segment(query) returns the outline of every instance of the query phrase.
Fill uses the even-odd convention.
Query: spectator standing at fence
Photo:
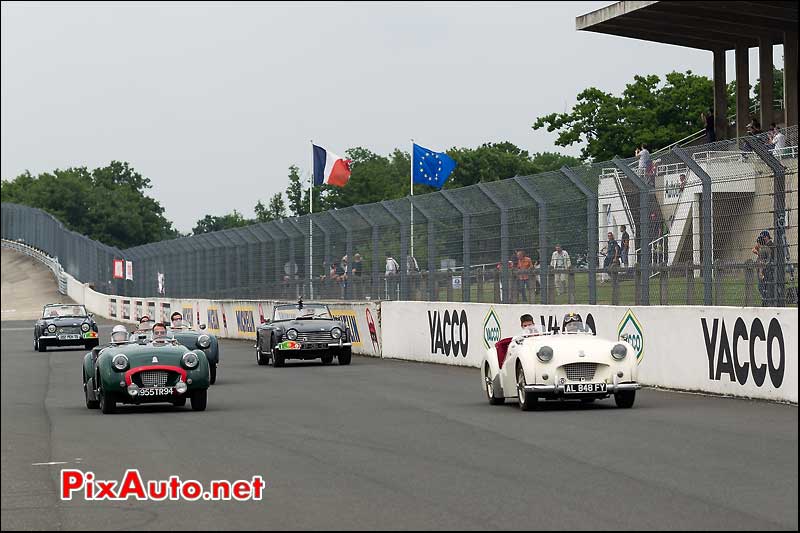
[[[652,173],[652,168],[653,164],[651,156],[646,144],[642,143],[636,153],[639,159],[638,168],[638,174],[643,177],[649,178]]]
[[[391,253],[387,252],[386,256],[385,273],[385,286],[386,298],[389,299],[397,292],[398,286],[397,277],[400,271],[400,264],[393,258]]]
[[[415,257],[409,254],[406,259],[406,266],[407,274],[416,274],[420,272],[419,266]]]
[[[604,269],[609,269],[612,265],[617,266],[619,265],[619,258],[620,248],[614,237],[613,232],[607,232],[608,240],[605,249]]]
[[[398,262],[393,258],[391,253],[386,254],[385,277],[395,276],[399,273],[400,267]]]
[[[630,237],[626,230],[625,224],[620,226],[621,235],[620,239],[621,243],[620,252],[620,260],[621,264],[628,268],[629,265],[628,258],[630,243]]]
[[[531,258],[524,254],[524,250],[518,250],[517,253],[516,272],[517,288],[521,303],[528,303],[529,282],[529,278],[533,265]]]
[[[348,256],[346,255],[342,257],[341,261],[337,267],[336,272],[337,280],[341,282],[344,287],[347,287],[347,282],[349,270],[348,260]]]
[[[534,277],[534,294],[538,295],[541,289],[541,282],[540,275],[541,265],[538,259],[533,262],[533,269],[535,274]]]
[[[361,277],[363,272],[363,268],[362,257],[359,252],[354,255],[354,261],[351,268],[352,275],[356,277]]]
[[[709,143],[716,142],[716,138],[714,120],[714,116],[713,109],[709,108],[707,113],[702,111],[701,116],[701,121],[705,124],[706,140]]]
[[[756,244],[751,252],[757,255],[758,275],[758,284],[759,292],[762,298],[762,306],[773,306],[773,300],[772,295],[774,288],[775,245],[768,231],[764,230],[759,235],[756,240]]]
[[[571,261],[569,255],[566,251],[561,248],[560,244],[555,244],[555,250],[552,255],[550,265],[555,274],[556,293],[559,295],[566,292],[567,279],[567,275],[566,271],[571,267]]]
[[[784,133],[780,129],[776,127],[775,132],[772,138],[773,150],[777,152],[786,148],[786,141]],[[778,155],[779,157],[784,154],[779,153]]]

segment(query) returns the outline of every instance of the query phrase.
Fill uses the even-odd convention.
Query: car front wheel
[[[215,363],[210,363],[210,369],[209,367],[210,375],[210,384],[214,384],[216,382],[217,376],[217,364]]]
[[[271,358],[271,362],[273,367],[283,367],[285,362],[284,356],[277,349],[273,349],[272,357]]]
[[[263,354],[261,344],[260,337],[256,344],[255,348],[257,364],[260,366],[266,366],[269,362],[269,357]]]
[[[207,401],[207,388],[202,390],[197,390],[192,393],[191,400],[191,404],[192,410],[197,411],[203,411],[206,409]]]
[[[530,411],[536,408],[537,399],[535,396],[525,391],[525,386],[526,382],[524,372],[524,370],[521,366],[518,371],[517,382],[517,389],[519,401],[519,408],[523,411]]]
[[[493,384],[493,380],[490,375],[490,369],[487,365],[484,375],[485,386],[488,402],[489,400],[490,405],[500,405],[504,403],[505,399],[496,397]]]
[[[37,339],[35,342],[37,350],[40,352],[46,352],[47,348],[46,344],[42,342]]]
[[[98,409],[100,406],[100,402],[97,400],[90,400],[88,392],[88,383],[84,378],[84,382],[85,402],[87,409]]]
[[[337,357],[339,365],[348,365],[351,363],[352,353],[350,349],[347,349],[340,352]]]
[[[99,403],[100,408],[103,414],[112,414],[116,412],[116,401],[112,393],[107,393],[101,389],[99,393],[100,398]]]
[[[616,405],[621,408],[631,408],[635,402],[636,390],[630,391],[623,391],[615,393],[614,397]]]

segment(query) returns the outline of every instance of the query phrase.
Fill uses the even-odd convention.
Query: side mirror
[[[206,328],[206,324],[200,324],[200,326],[199,326],[201,330],[205,330]]]
[[[88,314],[89,319],[90,318],[94,318],[94,313],[90,312]]]

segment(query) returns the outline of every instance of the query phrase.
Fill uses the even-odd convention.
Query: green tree
[[[303,187],[298,167],[292,164],[289,168],[289,184],[286,191],[289,209],[293,216],[301,216],[308,213],[308,203],[303,201]]]
[[[2,182],[2,201],[22,204],[41,209],[51,214],[72,230],[109,245],[121,248],[126,248],[179,236],[169,220],[165,219],[163,207],[155,200],[145,195],[146,190],[152,188],[151,182],[133,169],[128,163],[113,161],[107,166],[90,171],[85,167],[59,169],[34,176],[26,172],[12,180]]]
[[[701,126],[699,122],[700,113],[713,106],[713,83],[710,79],[689,72],[672,72],[667,74],[663,83],[657,75],[635,76],[633,82],[627,85],[621,96],[616,96],[593,87],[585,89],[578,95],[576,104],[569,113],[554,113],[537,118],[532,127],[558,133],[556,144],[560,146],[570,146],[577,143],[582,144],[581,158],[597,161],[608,160],[617,155],[628,157],[633,156],[637,145],[646,143],[654,150],[668,145],[699,130]]]
[[[274,220],[278,220],[286,217],[286,207],[281,193],[277,193],[270,198],[267,207],[259,200],[254,209],[256,216],[256,220],[259,222],[268,222]]]
[[[250,225],[255,222],[249,219],[245,219],[241,213],[235,209],[232,213],[220,216],[207,215],[202,219],[198,220],[193,230],[193,234],[195,235]]]

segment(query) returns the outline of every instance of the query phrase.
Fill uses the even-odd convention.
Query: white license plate
[[[139,396],[157,396],[172,395],[172,387],[155,387],[153,388],[139,388]]]
[[[565,384],[565,393],[569,394],[576,393],[605,393],[607,389],[607,383],[578,383],[576,384]]]
[[[58,340],[78,340],[82,337],[78,334],[63,334],[58,336]]]

